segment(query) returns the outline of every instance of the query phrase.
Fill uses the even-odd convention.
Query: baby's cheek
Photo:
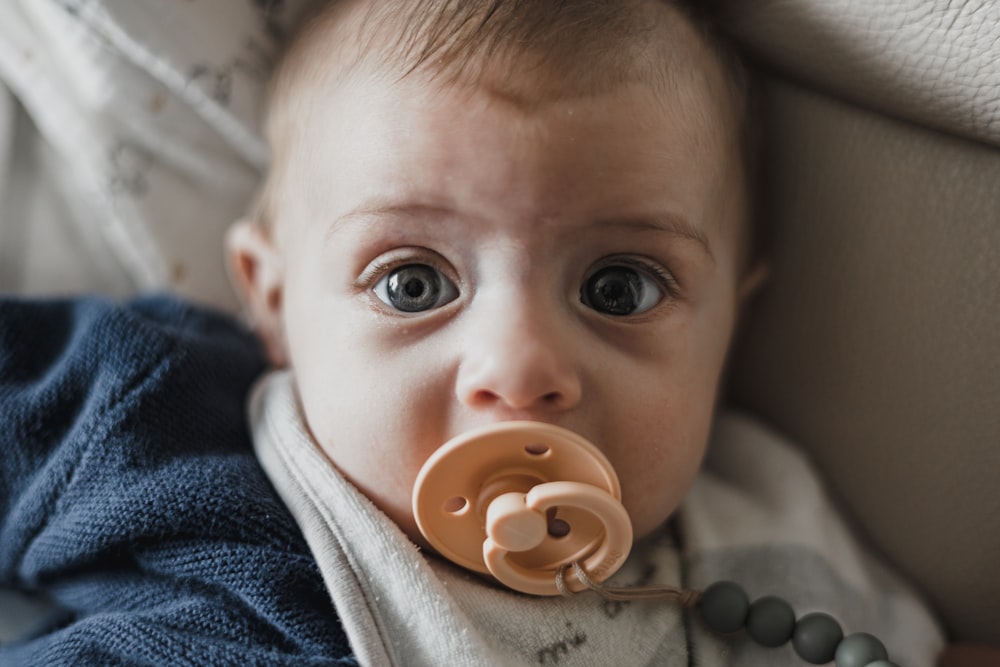
[[[668,480],[663,480],[662,484],[654,483],[651,479],[650,483],[630,485],[623,487],[623,503],[632,522],[636,540],[643,537],[654,530],[667,520],[678,505],[676,494],[670,491],[669,487],[674,485]]]
[[[636,539],[644,536],[658,528],[677,510],[693,483],[698,471],[700,458],[684,457],[669,461],[659,461],[659,465],[647,464],[628,471],[619,472],[623,495],[623,503],[632,521]]]

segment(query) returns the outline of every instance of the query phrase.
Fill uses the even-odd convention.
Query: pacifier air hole
[[[445,513],[452,514],[459,514],[465,512],[469,506],[469,501],[465,498],[461,496],[455,496],[446,500],[442,508]]]
[[[570,532],[570,524],[566,521],[557,517],[558,508],[552,508],[546,511],[548,535],[556,539],[568,536]]]
[[[551,449],[546,445],[542,443],[533,443],[525,446],[524,448],[525,452],[532,456],[536,456],[540,457],[545,456],[551,453]]]

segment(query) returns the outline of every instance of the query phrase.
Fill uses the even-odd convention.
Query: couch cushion
[[[840,97],[906,119],[1000,146],[1000,67],[996,66],[1000,50],[1000,3],[980,0],[783,0],[759,0],[755,2],[723,1],[732,30],[768,63],[793,76]]]
[[[774,225],[772,282],[760,296],[733,366],[733,399],[770,420],[813,453],[849,512],[875,545],[924,589],[956,636],[1000,643],[1000,460],[1000,229],[1000,150],[893,120],[784,83],[769,88],[770,163],[769,222]]]

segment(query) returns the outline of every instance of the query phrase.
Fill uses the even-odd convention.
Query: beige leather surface
[[[749,407],[811,450],[849,512],[878,547],[925,591],[956,637],[1000,643],[1000,150],[895,121],[786,84],[771,87],[771,221],[775,227],[772,283],[759,297],[744,343],[734,357],[732,391],[735,402]]]
[[[819,89],[899,117],[1000,146],[1000,2],[991,0],[848,0],[722,0],[733,28],[765,61]]]

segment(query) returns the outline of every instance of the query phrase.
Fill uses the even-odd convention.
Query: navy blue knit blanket
[[[356,664],[314,561],[296,525],[257,464],[250,445],[244,410],[247,390],[266,365],[255,337],[227,316],[166,297],[148,297],[121,304],[97,298],[54,300],[0,299],[0,587],[47,593],[68,611],[58,624],[0,649],[0,665],[291,665]]]

